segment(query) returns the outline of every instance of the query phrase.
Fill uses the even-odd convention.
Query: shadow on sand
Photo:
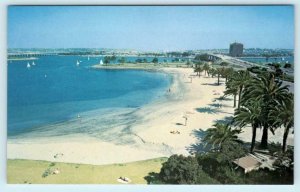
[[[231,116],[227,116],[222,119],[215,120],[214,123],[228,124],[232,124],[233,120],[233,117]]]
[[[200,113],[202,113],[215,114],[221,112],[219,109],[210,107],[203,107],[201,108],[196,108],[195,110]]]
[[[218,85],[217,83],[203,83],[200,85],[204,85],[215,86],[220,86],[222,84]]]
[[[198,141],[194,144],[189,145],[191,146],[186,147],[186,150],[191,154],[199,153],[204,152],[205,152],[209,151],[210,147],[206,145],[203,144],[202,141],[206,134],[206,131],[205,131],[201,129],[197,130],[193,130],[192,133],[197,140]]]

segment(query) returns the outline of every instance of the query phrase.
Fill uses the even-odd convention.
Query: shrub
[[[181,155],[174,155],[169,158],[167,162],[163,163],[163,166],[159,174],[159,178],[165,183],[174,184],[214,184],[218,183],[218,182],[211,178],[204,172],[203,171],[199,165],[195,157],[189,156],[190,157],[185,157]]]
[[[284,66],[284,68],[291,68],[293,66],[289,63],[286,63]]]

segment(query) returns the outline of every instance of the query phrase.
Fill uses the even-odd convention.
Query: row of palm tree
[[[234,107],[236,107],[236,101],[238,96],[238,105],[234,112],[233,125],[239,129],[243,128],[249,124],[252,128],[252,135],[250,151],[251,153],[254,151],[256,138],[256,132],[258,128],[261,128],[263,132],[260,144],[261,148],[268,148],[268,135],[269,129],[274,135],[276,129],[284,127],[284,130],[282,146],[282,151],[286,153],[287,147],[287,139],[291,129],[294,127],[294,95],[288,91],[288,86],[283,86],[279,80],[276,80],[273,73],[267,72],[261,74],[257,76],[253,76],[246,70],[235,71],[231,68],[220,67],[215,69],[213,68],[207,69],[213,78],[216,75],[218,75],[218,85],[220,77],[226,78],[226,91],[224,92],[224,96],[231,95],[234,97]],[[205,141],[214,145],[218,142],[219,146],[222,140],[228,140],[223,138],[229,136],[229,138],[233,138],[231,135],[234,129],[223,127],[223,131],[226,130],[231,133],[220,134],[220,128],[223,125],[216,124],[214,128],[208,131],[208,135]]]
[[[283,139],[282,150],[284,153],[287,149],[286,144],[289,131],[293,126],[294,119],[293,94],[288,91],[288,86],[283,86],[281,81],[276,80],[274,74],[267,72],[258,76],[250,78],[249,74],[240,71],[233,75],[231,80],[237,84],[239,97],[239,102],[238,107],[235,111],[234,118],[235,125],[242,127],[250,124],[252,128],[252,139],[250,152],[253,152],[255,144],[257,128],[262,128],[262,136],[260,146],[263,148],[268,148],[268,136],[269,130],[275,135],[275,130],[283,126],[285,127]],[[239,78],[238,74],[242,74]]]
[[[213,77],[217,75],[218,79],[218,80],[217,84],[220,85],[220,79],[221,77],[225,78],[225,82],[227,82],[228,77],[234,72],[234,69],[230,67],[231,68],[225,67],[225,66],[228,66],[224,64],[220,66],[224,66],[223,67],[216,67],[218,68],[210,67],[211,66],[207,63],[203,64],[198,64],[194,69],[194,73],[195,71],[200,78],[201,72],[203,72],[204,70],[205,74],[203,75],[211,75],[211,77]]]

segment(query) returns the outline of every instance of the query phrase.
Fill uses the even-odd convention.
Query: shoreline
[[[125,123],[111,129],[107,132],[98,132],[93,129],[90,130],[91,135],[76,134],[49,138],[36,136],[35,138],[8,139],[7,150],[7,159],[20,159],[43,160],[56,162],[77,163],[99,165],[137,161],[160,157],[168,157],[173,154],[178,154],[189,155],[196,143],[200,142],[195,130],[205,130],[209,128],[218,121],[226,120],[227,116],[232,116],[234,111],[232,98],[216,102],[215,100],[222,95],[225,88],[223,78],[220,86],[216,86],[217,78],[206,77],[203,72],[200,78],[195,76],[192,68],[161,68],[158,71],[174,75],[170,90],[170,97],[163,100],[152,102],[136,110],[130,112],[133,118],[133,122],[129,125]],[[95,116],[80,123],[76,122],[67,122],[67,124],[55,125],[50,127],[50,130],[68,127],[75,129],[94,127],[101,122],[101,116]],[[251,140],[251,129],[244,128],[245,130],[240,137],[248,142]],[[186,126],[183,116],[188,118]],[[258,141],[261,134],[258,130],[257,137]],[[63,154],[58,158],[54,158],[58,154]],[[281,135],[277,134],[280,138],[276,140],[281,141]],[[179,132],[179,134],[173,134],[172,131]]]
[[[38,58],[36,57],[31,57],[27,58],[8,58],[7,61],[21,61],[34,60],[38,60]]]

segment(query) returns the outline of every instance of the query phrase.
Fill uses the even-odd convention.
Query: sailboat
[[[88,55],[88,60],[90,60],[90,57]]]
[[[30,62],[27,63],[27,68],[30,68],[32,66],[28,63]]]
[[[32,66],[35,66],[34,60],[32,63]]]
[[[79,63],[78,59],[76,65],[79,66],[80,62]]]
[[[103,65],[103,62],[101,58],[100,63],[100,65]]]

